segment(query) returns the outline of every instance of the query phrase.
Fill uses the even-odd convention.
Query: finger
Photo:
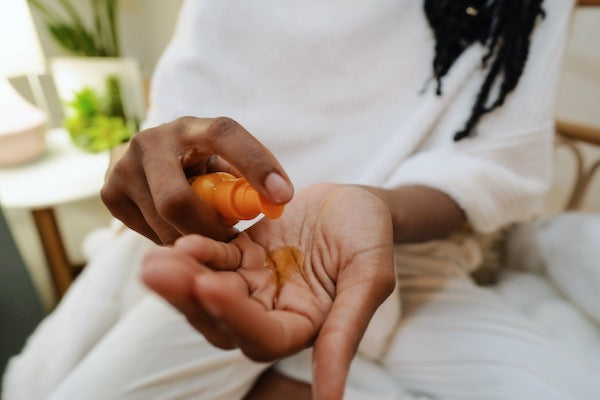
[[[114,217],[122,221],[125,225],[153,241],[158,244],[162,244],[162,242],[158,236],[146,221],[142,213],[135,203],[125,196],[112,194],[105,186],[101,192],[101,197],[103,202]]]
[[[220,320],[234,342],[248,357],[256,361],[271,361],[296,352],[310,344],[316,332],[316,328],[309,318],[300,314],[287,311],[277,310],[268,311],[261,303],[249,297],[248,287],[232,280],[226,280],[222,273],[208,272],[196,277],[195,284],[195,294],[213,318]]]
[[[181,234],[168,223],[161,218],[156,211],[152,197],[146,181],[145,173],[136,156],[136,151],[132,151],[123,156],[114,166],[111,174],[101,192],[102,198],[107,206],[115,215],[129,226],[160,244],[172,244]],[[129,148],[134,150],[139,148],[139,145],[130,144]],[[148,226],[153,233],[148,232]]]
[[[156,216],[170,225],[181,235],[197,233],[223,241],[228,240],[235,236],[236,231],[222,222],[215,212],[195,194],[189,184],[182,167],[178,159],[167,154],[161,155],[155,153],[150,157],[148,152],[144,152],[142,161],[149,189],[153,202],[153,206],[148,208],[149,213],[156,209]],[[159,222],[153,215],[149,215],[157,226]]]
[[[337,286],[338,292],[335,298],[328,316],[324,323],[316,340],[313,352],[313,393],[314,399],[323,400],[331,400],[343,398],[345,383],[349,368],[358,346],[371,318],[379,306],[391,292],[394,286],[393,268],[384,269],[379,266],[360,265],[362,269],[375,271],[371,278],[366,279],[355,272],[355,268],[348,268],[339,275]]]
[[[287,175],[272,153],[244,128],[234,120],[227,118],[217,118],[211,123],[206,132],[209,148],[224,159],[233,167],[242,173],[250,183],[256,189],[268,200],[280,204],[288,202],[293,197],[293,187]]]
[[[240,249],[235,244],[221,242],[199,235],[188,235],[178,239],[175,243],[175,248],[187,254],[199,262],[219,270],[235,270],[240,267],[242,256]]]
[[[145,185],[138,185],[138,190],[134,187],[130,189],[131,193],[130,195],[146,222],[160,239],[160,243],[165,245],[174,243],[182,234],[170,224],[161,217],[156,209],[152,198],[149,192],[149,188]]]
[[[157,244],[164,244],[164,243],[146,221],[141,211],[133,202],[129,201],[129,204],[124,204],[121,208],[121,216],[116,216],[130,228],[150,239]]]
[[[226,172],[231,174],[237,177],[243,176],[239,171],[221,157],[213,153],[208,159],[206,165],[206,173],[215,172]]]
[[[229,338],[227,332],[219,328],[219,322],[214,320],[202,307],[198,302],[193,292],[194,277],[202,272],[206,268],[180,253],[167,248],[156,248],[147,253],[143,261],[141,279],[151,289],[166,300],[184,315],[193,327],[203,334],[207,340],[217,347],[225,349],[230,349],[235,347],[233,342]]]

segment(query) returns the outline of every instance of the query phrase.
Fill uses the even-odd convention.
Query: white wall
[[[120,33],[120,42],[123,55],[135,57],[140,63],[142,70],[147,77],[151,74],[155,64],[171,36],[176,22],[176,18],[183,0],[120,0],[118,18]],[[58,55],[67,55],[64,51],[54,43],[44,26],[43,21],[35,10],[32,10],[44,52],[48,59]],[[78,0],[73,2],[84,16],[88,15],[88,9],[89,0]],[[45,0],[44,3],[57,9],[57,0]]]
[[[124,54],[136,57],[140,63],[143,72],[146,76],[150,76],[158,59],[166,45],[174,29],[178,13],[183,0],[121,0],[121,15],[120,26],[122,34],[122,50]]]

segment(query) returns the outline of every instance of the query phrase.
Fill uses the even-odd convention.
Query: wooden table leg
[[[31,211],[37,228],[51,274],[57,295],[59,299],[63,296],[73,280],[73,270],[72,265],[69,260],[59,231],[55,215],[52,208],[44,208],[42,209],[35,209]]]

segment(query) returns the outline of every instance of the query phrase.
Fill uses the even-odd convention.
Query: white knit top
[[[151,105],[145,126],[158,124],[185,115],[206,117],[227,116],[236,120],[268,147],[282,164],[297,190],[317,182],[357,183],[388,187],[406,184],[421,184],[439,189],[451,196],[465,211],[472,225],[479,231],[491,231],[504,224],[529,217],[538,210],[551,175],[554,96],[572,4],[572,0],[547,0],[544,5],[547,14],[534,31],[529,59],[517,89],[509,96],[504,106],[483,118],[478,125],[474,137],[453,143],[453,134],[463,127],[484,77],[479,64],[484,51],[479,45],[470,47],[457,61],[443,82],[443,96],[435,96],[435,83],[431,80],[434,39],[425,17],[422,1],[408,0],[262,0],[244,1],[222,0],[188,0],[183,5],[174,37],[157,66],[152,84]]]

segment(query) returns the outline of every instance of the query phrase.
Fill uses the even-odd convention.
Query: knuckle
[[[206,119],[189,116],[181,116],[167,123],[153,129],[157,130],[157,140],[168,143],[182,145],[184,146],[192,144],[196,145],[197,143],[198,135],[204,134],[207,128],[207,121]]]
[[[132,168],[132,164],[130,160],[130,155],[126,155],[121,159],[115,163],[110,173],[109,182],[120,178],[121,177],[127,176],[130,172]]]
[[[130,140],[130,141],[127,153],[124,157],[131,156],[131,154],[142,154],[144,147],[144,143],[148,135],[148,130],[137,133]],[[123,164],[119,163],[117,164]]]
[[[155,205],[158,215],[163,219],[169,221],[178,218],[187,208],[187,197],[181,191],[173,190],[169,190],[157,195],[155,199]]]
[[[142,131],[132,137],[130,141],[129,148],[130,150],[134,150],[139,149],[145,140],[149,135],[151,133],[151,129],[147,129],[147,130]]]
[[[119,191],[109,184],[105,184],[102,188],[100,192],[100,196],[103,203],[110,209],[119,204],[121,200],[121,196]]]
[[[234,134],[240,131],[241,125],[231,118],[227,117],[216,117],[209,126],[206,132],[208,138],[213,140]]]
[[[139,132],[131,138],[128,150],[126,154],[139,154],[144,153],[147,148],[150,151],[154,151],[155,148],[160,146],[156,142],[161,140],[165,136],[162,132],[161,126],[154,127],[148,128]]]
[[[200,134],[204,133],[209,130],[212,123],[209,123],[210,119],[199,118],[191,116],[182,116],[173,120],[166,125],[170,133],[180,141],[184,141],[194,140]]]
[[[128,214],[127,209],[126,203],[128,198],[124,196],[122,192],[107,187],[103,187],[100,192],[100,196],[101,200],[105,206],[112,216],[128,224],[132,217]]]
[[[215,332],[211,329],[206,327],[204,323],[205,318],[203,314],[194,313],[194,315],[187,317],[190,322],[201,332],[202,332],[207,340],[214,346],[223,350],[231,350],[236,348],[235,344],[231,342],[230,338],[225,337],[219,332]]]
[[[255,348],[245,347],[241,348],[242,352],[250,359],[256,362],[270,362],[276,360],[280,356],[276,354],[270,349],[261,349]]]
[[[189,128],[192,123],[195,119],[193,117],[187,116],[182,116],[173,120],[169,123],[169,127],[174,133],[179,135],[185,133]]]

